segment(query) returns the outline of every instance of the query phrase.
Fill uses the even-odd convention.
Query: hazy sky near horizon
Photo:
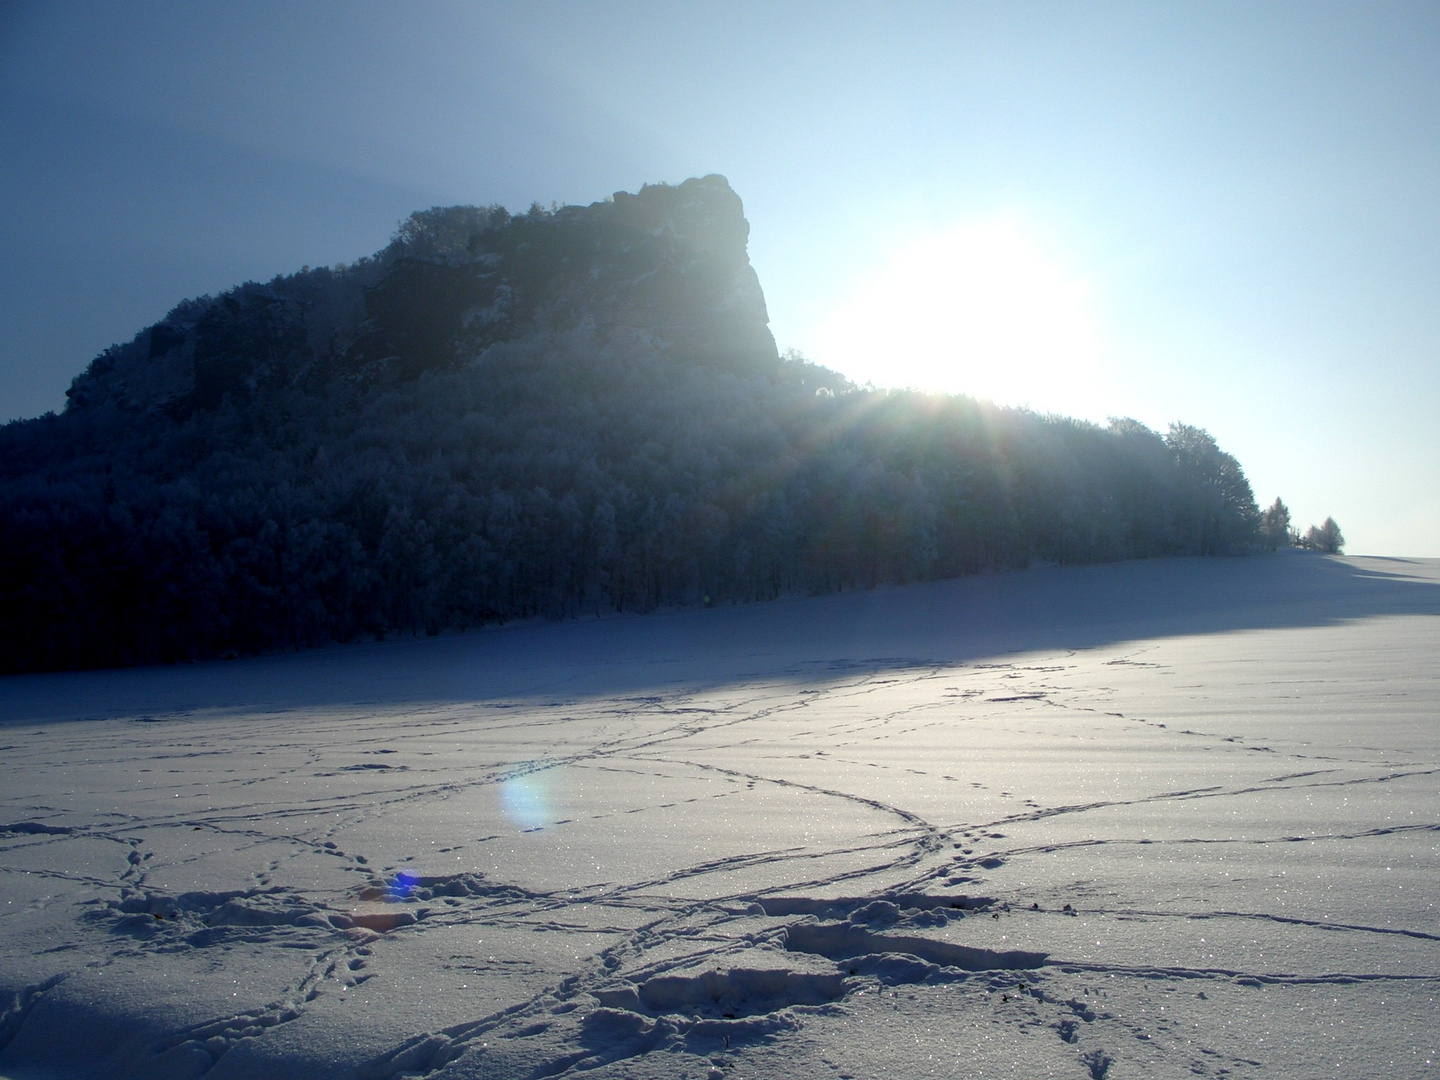
[[[720,171],[743,198],[777,342],[860,380],[955,390],[1094,420],[1129,414],[1160,430],[1176,419],[1207,428],[1243,464],[1262,506],[1282,495],[1301,526],[1335,515],[1356,554],[1440,555],[1440,4],[1429,3],[994,4],[317,3],[0,3],[0,389],[0,422],[61,408],[68,383],[104,346],[128,339],[184,298],[377,251],[409,212],[434,205],[587,203],[646,184]]]

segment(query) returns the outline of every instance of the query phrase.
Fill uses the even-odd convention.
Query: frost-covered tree
[[[1332,517],[1327,517],[1321,526],[1310,526],[1302,542],[1302,546],[1327,554],[1343,554],[1345,539],[1339,526]]]
[[[1198,537],[1198,554],[1211,554],[1237,549],[1256,540],[1259,521],[1259,512],[1249,483],[1236,459],[1219,448],[1213,436],[1202,429],[1182,424],[1172,424],[1165,440],[1179,469],[1183,495],[1180,519],[1187,534]]]
[[[1274,503],[1260,514],[1259,534],[1262,544],[1271,552],[1279,547],[1290,545],[1292,532],[1290,522],[1290,512],[1281,499],[1277,497]]]
[[[493,205],[485,208],[470,206],[433,207],[427,210],[415,212],[399,224],[391,242],[390,253],[419,259],[446,260],[467,255],[475,238],[487,229],[505,224],[510,218],[503,206]]]

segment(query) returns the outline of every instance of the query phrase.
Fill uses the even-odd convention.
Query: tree
[[[472,206],[433,207],[427,210],[415,212],[399,224],[391,242],[390,250],[416,258],[443,261],[468,255],[473,238],[489,228],[504,225],[509,219],[509,213],[499,204],[483,208]]]
[[[1345,539],[1339,526],[1332,517],[1327,517],[1322,525],[1318,527],[1312,525],[1308,530],[1302,543],[1304,547],[1327,554],[1343,554]]]
[[[1274,503],[1260,515],[1260,538],[1266,549],[1272,551],[1281,546],[1290,546],[1292,531],[1290,527],[1290,512],[1281,499],[1277,497]]]
[[[1185,511],[1179,515],[1182,533],[1176,540],[1195,554],[1213,554],[1242,550],[1256,541],[1260,515],[1249,483],[1236,458],[1220,450],[1213,436],[1203,429],[1177,423],[1172,424],[1164,440],[1180,473]]]

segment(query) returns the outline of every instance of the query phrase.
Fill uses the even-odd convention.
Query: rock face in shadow
[[[241,404],[265,390],[300,385],[314,390],[335,380],[370,385],[409,380],[428,370],[446,370],[480,362],[488,347],[543,335],[592,329],[598,340],[642,345],[678,361],[732,367],[742,375],[764,370],[778,360],[760,283],[747,257],[748,226],[740,199],[721,175],[711,175],[674,185],[650,185],[586,207],[570,206],[513,216],[499,206],[435,208],[412,215],[386,249],[349,267],[311,270],[180,304],[161,322],[98,357],[68,391],[71,410],[113,404],[136,410],[159,408],[178,416],[216,407],[227,398]]]

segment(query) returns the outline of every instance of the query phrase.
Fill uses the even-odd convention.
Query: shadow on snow
[[[494,627],[463,634],[324,648],[312,652],[171,667],[0,677],[0,716],[16,722],[123,716],[484,701],[505,699],[560,700],[678,685],[710,686],[757,678],[824,678],[831,671],[951,664],[1022,652],[1092,648],[1128,640],[1253,630],[1330,626],[1375,617],[1440,615],[1440,560],[1328,557],[1288,550],[1271,556],[1150,560],[1080,567],[1059,567],[706,610],[698,609]]]

